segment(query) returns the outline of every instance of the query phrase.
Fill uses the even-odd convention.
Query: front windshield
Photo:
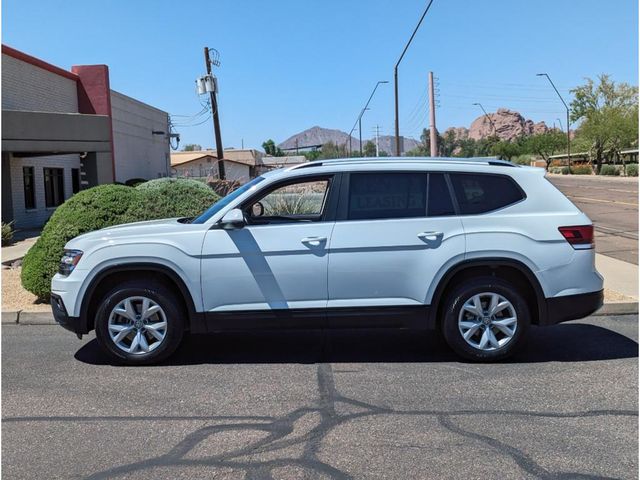
[[[204,223],[221,210],[244,193],[252,188],[264,179],[264,177],[260,176],[243,185],[218,201],[203,213],[192,221],[192,223],[199,224]]]

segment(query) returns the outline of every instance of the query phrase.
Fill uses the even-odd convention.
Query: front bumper
[[[594,292],[572,295],[548,298],[546,299],[547,307],[547,325],[551,325],[563,322],[587,317],[602,307],[604,299],[604,290],[600,290]]]
[[[85,326],[79,317],[72,317],[68,315],[62,298],[58,295],[51,293],[51,301],[50,301],[54,318],[56,322],[66,329],[76,334],[78,338],[82,338],[82,335],[88,333]]]

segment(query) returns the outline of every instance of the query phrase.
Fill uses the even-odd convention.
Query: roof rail
[[[334,159],[314,161],[293,166],[289,170],[339,164],[350,165],[377,163],[393,163],[397,162],[410,163],[451,163],[464,164],[483,163],[488,165],[499,166],[517,167],[519,166],[510,162],[493,157],[470,157],[466,158],[458,157],[373,157],[369,158],[352,158]]]

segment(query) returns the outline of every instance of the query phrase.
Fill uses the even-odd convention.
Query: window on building
[[[47,207],[56,207],[60,205],[64,202],[64,170],[61,168],[44,168],[45,203]]]
[[[80,169],[76,168],[72,168],[71,170],[72,176],[72,190],[73,194],[78,193],[80,190]]]
[[[461,214],[476,214],[483,213],[499,209],[520,201],[524,198],[524,194],[511,178],[505,176],[484,174],[480,175],[466,174],[451,174],[450,176],[457,201],[459,205]]]
[[[455,214],[453,203],[444,174],[440,173],[429,173],[428,200],[428,216],[434,217],[437,216],[446,216]]]
[[[24,191],[25,209],[35,209],[36,207],[35,197],[34,174],[34,167],[29,167],[25,166],[23,169],[23,181]]]
[[[393,173],[385,172],[383,173],[356,173],[350,175],[348,216],[348,220],[367,219],[385,219],[419,217],[424,216],[426,212],[426,195],[427,173]]]

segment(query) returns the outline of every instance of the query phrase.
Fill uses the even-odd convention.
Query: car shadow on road
[[[212,335],[187,335],[175,355],[158,365],[294,363],[309,364],[318,363],[433,362],[463,362],[448,347],[438,332],[418,332],[376,329],[364,330],[302,331],[281,331],[234,333],[223,333]],[[543,328],[531,327],[526,344],[507,363],[568,362],[594,361],[638,357],[638,343],[623,335],[605,328],[588,324],[572,323]],[[111,363],[102,352],[97,342],[94,338],[75,353],[75,359],[89,364],[106,365]]]

